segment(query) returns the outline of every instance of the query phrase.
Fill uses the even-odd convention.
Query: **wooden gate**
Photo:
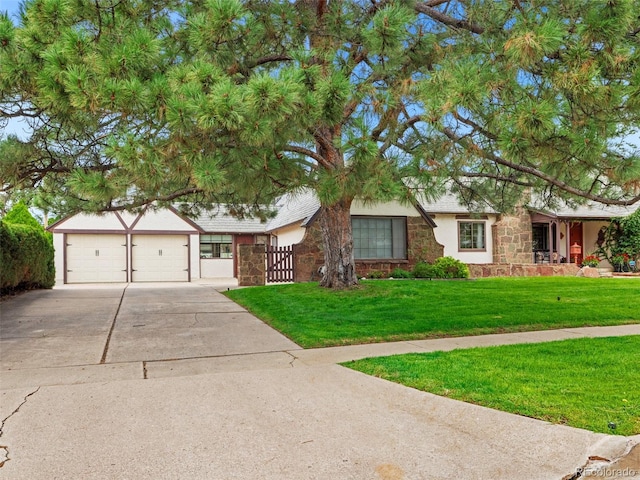
[[[267,266],[266,271],[266,278],[267,282],[294,282],[294,257],[293,246],[278,247],[266,246],[266,253]]]

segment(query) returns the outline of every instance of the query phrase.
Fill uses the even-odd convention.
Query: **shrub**
[[[33,217],[29,211],[27,206],[23,202],[19,202],[13,206],[9,212],[5,215],[3,219],[6,223],[13,224],[17,224],[26,225],[37,228],[39,227],[42,228],[39,222]]]
[[[466,264],[450,256],[440,257],[434,262],[433,267],[434,278],[467,278],[471,275]]]
[[[413,273],[414,277],[419,278],[434,278],[433,266],[425,262],[418,262],[414,268]]]
[[[18,204],[0,222],[0,291],[19,289],[44,288],[51,288],[55,282],[54,252],[50,233],[46,232],[29,213],[27,208],[22,204]]]
[[[620,256],[625,255],[636,261],[640,259],[640,209],[625,218],[614,218],[608,226],[602,227],[599,233],[597,243],[598,247],[597,254],[606,259],[613,265],[620,262]]]
[[[385,277],[385,276],[384,272],[375,270],[377,271],[370,271],[368,274],[368,278],[373,279],[380,279]]]
[[[421,262],[416,265],[413,273],[416,278],[468,278],[470,274],[469,270],[466,264],[452,257],[448,256],[439,258],[432,264]]]
[[[397,278],[412,278],[413,274],[409,271],[399,268],[394,268],[390,274],[390,277]]]

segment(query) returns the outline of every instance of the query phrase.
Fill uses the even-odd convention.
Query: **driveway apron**
[[[0,326],[0,368],[7,369],[72,366],[196,358],[291,350],[299,347],[211,287],[177,284],[158,287],[141,284],[107,286],[102,288],[68,288],[56,290],[30,292],[0,304],[2,319]]]

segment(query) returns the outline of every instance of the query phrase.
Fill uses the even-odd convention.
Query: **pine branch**
[[[476,34],[481,34],[485,31],[484,27],[464,19],[458,19],[445,14],[428,5],[431,2],[423,2],[415,4],[415,9],[420,13],[422,13],[443,24],[452,27],[469,31]]]
[[[442,131],[448,138],[468,149],[472,149],[486,159],[514,170],[534,176],[568,193],[590,200],[607,205],[630,206],[640,201],[640,194],[628,200],[613,199],[594,194],[588,191],[573,187],[562,181],[534,167],[522,165],[507,160],[481,148],[466,138],[458,135],[452,130],[445,127]]]

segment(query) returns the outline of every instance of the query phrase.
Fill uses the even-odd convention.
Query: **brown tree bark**
[[[352,199],[344,199],[330,206],[322,206],[319,218],[322,235],[324,251],[325,268],[324,275],[320,283],[322,287],[337,289],[344,289],[358,284],[358,280],[356,275],[350,210]]]

